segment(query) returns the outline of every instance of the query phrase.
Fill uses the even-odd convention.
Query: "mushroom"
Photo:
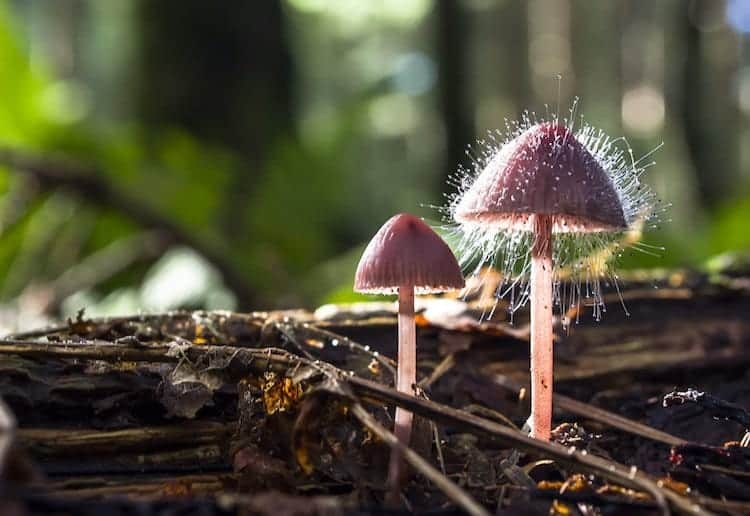
[[[553,378],[553,338],[552,323],[554,268],[560,265],[552,262],[564,259],[555,245],[556,235],[563,234],[581,235],[617,233],[627,230],[637,214],[647,207],[652,199],[646,188],[642,189],[637,177],[643,169],[612,145],[613,141],[585,125],[577,134],[555,120],[527,126],[486,158],[473,182],[456,197],[451,208],[453,217],[469,235],[473,231],[477,241],[487,242],[501,234],[521,235],[531,233],[531,238],[526,240],[530,257],[529,295],[531,306],[531,436],[549,441],[551,429]],[[511,272],[517,258],[511,256],[506,272]]]
[[[396,387],[398,391],[414,394],[416,379],[416,332],[414,316],[414,295],[441,292],[463,288],[464,279],[457,261],[449,247],[427,224],[413,215],[403,213],[394,216],[385,223],[369,243],[361,258],[355,275],[354,288],[356,292],[376,294],[398,294],[398,355]],[[391,454],[388,477],[391,494],[397,495],[405,475],[405,468],[400,454],[395,451]],[[396,407],[394,433],[405,446],[409,444],[413,417],[411,412]]]

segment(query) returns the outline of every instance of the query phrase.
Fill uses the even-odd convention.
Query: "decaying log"
[[[418,317],[420,395],[416,398],[393,390],[395,313],[388,304],[331,307],[317,312],[181,312],[99,320],[79,318],[57,327],[0,338],[0,392],[20,424],[13,441],[44,475],[3,482],[3,502],[29,508],[43,501],[47,507],[76,507],[79,513],[98,504],[131,504],[157,513],[175,499],[187,511],[212,510],[211,514],[237,514],[269,490],[282,490],[289,499],[329,500],[308,510],[377,512],[382,499],[387,446],[398,446],[389,431],[389,411],[397,404],[436,424],[427,437],[435,442],[406,452],[416,473],[404,493],[412,509],[424,511],[457,506],[475,514],[528,506],[550,508],[546,499],[569,505],[583,504],[622,512],[741,513],[748,507],[741,493],[750,489],[750,463],[738,443],[744,435],[745,376],[750,358],[750,322],[743,317],[750,307],[749,284],[738,271],[709,276],[684,272],[632,280],[633,288],[622,292],[631,316],[620,310],[614,297],[604,322],[596,323],[582,314],[568,331],[558,327],[556,349],[557,417],[576,418],[554,435],[565,445],[535,441],[519,430],[528,414],[523,386],[528,380],[528,336],[519,313],[517,325],[510,327],[501,308],[492,320],[479,321],[486,298],[425,299]],[[709,393],[704,400],[727,400],[708,413],[694,403],[664,407],[660,399],[676,387]],[[317,394],[313,423],[303,417]],[[586,482],[572,481],[578,473],[587,473]]]

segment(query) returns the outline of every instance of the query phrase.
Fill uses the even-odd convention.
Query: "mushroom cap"
[[[394,216],[385,223],[371,240],[361,258],[355,275],[354,290],[361,293],[395,294],[400,286],[413,286],[417,294],[432,293],[463,288],[465,282],[456,258],[445,242],[421,219],[409,214],[402,213]]]
[[[622,204],[614,184],[600,163],[567,127],[554,123],[541,123],[533,126],[503,146],[480,173],[473,184],[462,196],[455,207],[454,216],[458,222],[471,222],[521,230],[532,230],[530,215],[539,214],[551,216],[553,220],[553,232],[585,232],[620,231],[628,227]]]

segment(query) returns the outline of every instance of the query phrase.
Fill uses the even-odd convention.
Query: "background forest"
[[[356,299],[351,290],[353,272],[364,244],[391,214],[405,210],[439,222],[447,178],[459,165],[470,166],[465,147],[528,109],[544,115],[546,105],[565,113],[576,96],[586,120],[613,135],[624,135],[638,157],[663,144],[646,179],[671,206],[659,229],[644,236],[646,242],[667,247],[659,257],[637,252],[625,258],[623,267],[709,266],[718,254],[750,246],[750,130],[750,0],[685,0],[639,1],[549,0],[297,0],[250,2],[243,0],[0,0],[0,270],[3,329],[29,326],[48,316],[70,316],[85,306],[88,316],[185,307],[248,309],[301,306]]]

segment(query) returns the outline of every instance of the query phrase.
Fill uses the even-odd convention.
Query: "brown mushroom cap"
[[[474,222],[522,230],[531,230],[530,214],[541,214],[551,216],[553,220],[553,232],[586,232],[619,231],[628,227],[621,202],[611,179],[594,156],[586,149],[566,127],[553,123],[542,123],[533,126],[503,146],[487,165],[456,205],[454,216],[458,222]]]
[[[398,214],[388,220],[371,240],[361,258],[355,276],[354,291],[366,293],[392,294],[397,292],[400,286],[413,286],[418,294],[460,289],[464,286],[464,279],[455,257],[448,246],[430,227],[417,217],[407,214]]]

